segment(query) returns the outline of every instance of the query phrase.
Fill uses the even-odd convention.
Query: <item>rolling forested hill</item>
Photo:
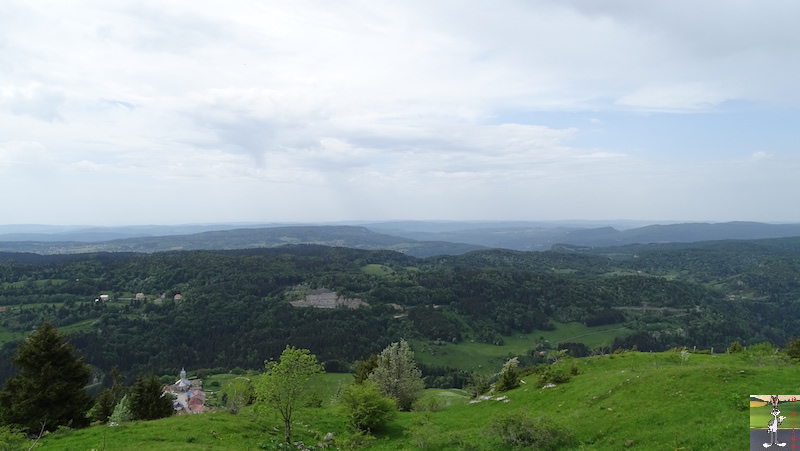
[[[46,254],[98,252],[155,252],[175,250],[200,250],[272,247],[288,244],[315,244],[363,249],[389,249],[420,257],[446,254],[454,255],[485,248],[499,248],[527,251],[543,251],[562,244],[582,246],[601,247],[656,243],[688,243],[711,240],[748,240],[800,236],[800,224],[771,224],[751,222],[659,224],[648,224],[626,221],[600,222],[578,221],[535,222],[517,221],[457,222],[401,221],[352,225],[323,225],[239,224],[103,227],[75,226],[0,226],[0,251],[31,252]]]
[[[258,368],[266,358],[276,357],[287,343],[312,350],[331,371],[348,369],[355,360],[362,359],[402,337],[435,346],[456,350],[472,343],[489,343],[502,349],[506,341],[530,342],[530,348],[514,351],[526,362],[535,364],[540,347],[562,347],[579,356],[593,351],[582,339],[550,344],[538,338],[570,322],[587,326],[618,325],[618,335],[593,347],[663,350],[682,345],[722,351],[736,339],[745,345],[768,341],[780,347],[797,335],[796,321],[800,314],[800,238],[776,241],[700,243],[695,245],[609,248],[602,251],[573,247],[550,253],[484,249],[460,255],[419,258],[393,251],[305,245],[239,250],[51,255],[8,253],[0,255],[0,380],[9,376],[12,367],[6,363],[24,334],[47,319],[70,334],[70,339],[100,372],[118,364],[128,374],[151,371],[161,374],[175,373],[183,366],[214,368]],[[426,368],[441,386],[458,385],[463,378],[459,368]],[[291,303],[323,293],[335,293],[327,297],[335,308],[296,307]]]
[[[96,238],[108,236],[111,232],[89,232],[65,234],[72,241],[62,241],[53,239],[62,235],[26,235],[27,241],[18,241],[18,234],[7,235],[5,239],[14,239],[14,241],[0,239],[0,251],[19,252],[31,252],[41,254],[57,254],[99,252],[139,252],[144,253],[183,250],[208,250],[269,248],[292,244],[313,244],[375,250],[380,249],[396,250],[418,257],[447,254],[459,254],[483,248],[485,246],[439,241],[421,241],[373,232],[364,227],[346,226],[284,226],[286,227],[242,228],[207,231],[197,233],[131,237],[107,240]],[[87,241],[75,241],[84,237]]]

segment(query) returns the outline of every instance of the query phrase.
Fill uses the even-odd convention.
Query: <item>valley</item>
[[[545,253],[492,249],[420,258],[392,250],[300,244],[258,248],[156,252],[95,252],[79,254],[2,253],[0,265],[0,380],[14,375],[10,360],[22,339],[45,320],[55,324],[91,366],[94,381],[89,391],[96,395],[107,383],[109,371],[117,366],[130,385],[138,374],[157,374],[165,381],[185,367],[218,383],[209,392],[209,402],[216,413],[130,424],[101,433],[117,450],[150,440],[156,449],[190,449],[200,443],[218,449],[279,449],[280,434],[273,434],[271,421],[247,407],[237,416],[226,413],[218,391],[237,374],[263,369],[264,361],[277,358],[287,344],[312,351],[327,372],[322,405],[305,411],[300,418],[300,439],[312,442],[329,431],[341,437],[350,437],[329,402],[361,362],[397,340],[407,339],[413,348],[426,390],[419,408],[400,414],[386,430],[376,434],[368,449],[507,449],[487,432],[487,422],[519,407],[569,421],[577,441],[590,449],[609,449],[658,443],[691,449],[724,449],[742,440],[746,413],[737,400],[779,383],[792,392],[796,363],[778,350],[797,337],[796,321],[800,314],[800,237],[742,241],[738,240],[593,248],[563,245]],[[524,383],[500,402],[491,400],[470,405],[470,390],[476,380],[492,380],[511,358],[519,361]],[[52,434],[40,444],[46,449],[83,449],[97,446],[101,427]],[[655,428],[641,430],[621,425],[634,419],[642,398],[657,411]],[[705,418],[699,399],[707,396],[720,414],[714,421]],[[679,429],[686,421],[704,428]],[[744,352],[730,353],[738,345]]]

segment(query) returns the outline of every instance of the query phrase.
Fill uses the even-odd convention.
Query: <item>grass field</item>
[[[0,326],[0,347],[5,343],[11,341],[20,340],[26,335],[18,332],[11,332],[4,328],[5,327]]]
[[[361,268],[363,273],[371,275],[383,276],[395,274],[395,271],[389,267],[379,264],[368,264]]]
[[[581,342],[591,348],[601,345],[610,345],[616,336],[626,333],[627,329],[618,324],[589,327],[577,322],[570,323],[558,323],[554,331],[535,331],[529,334],[522,334],[509,337],[503,337],[505,344],[501,346],[478,342],[446,343],[442,345],[433,345],[426,341],[416,340],[411,341],[415,351],[417,359],[424,364],[446,366],[478,372],[496,372],[509,357],[515,355],[524,355],[533,347],[534,343],[546,340],[554,347],[561,342]]]
[[[83,320],[67,325],[59,326],[59,331],[66,334],[81,331],[89,330],[91,326],[98,319],[94,318]],[[27,336],[29,332],[11,332],[0,325],[0,347],[7,342],[21,340]],[[53,304],[57,306],[61,304]],[[37,305],[44,305],[42,304],[34,304]]]
[[[747,403],[751,393],[765,393],[780,387],[786,392],[796,392],[800,386],[797,364],[780,363],[769,366],[756,366],[739,355],[692,355],[684,362],[677,353],[627,353],[581,359],[567,359],[556,364],[556,370],[575,367],[579,373],[568,381],[553,388],[538,388],[536,375],[528,376],[520,388],[506,392],[509,402],[490,400],[471,405],[464,393],[457,390],[427,390],[424,395],[433,411],[401,413],[366,449],[381,451],[396,450],[514,450],[486,432],[486,425],[500,414],[548,416],[572,431],[580,444],[574,449],[609,450],[630,449],[653,450],[720,450],[747,449],[749,418],[758,423],[763,420],[760,413],[754,417]],[[280,449],[280,421],[270,413],[249,408],[236,416],[222,411],[211,414],[176,417],[150,422],[136,422],[113,428],[100,426],[78,431],[55,433],[44,439],[38,449],[51,450],[239,450]],[[340,443],[347,435],[344,421],[329,403],[321,407],[301,410],[296,419],[294,440],[316,445],[327,432],[333,432]],[[329,375],[325,386],[328,399],[351,375]],[[782,403],[788,413],[792,411],[791,403]]]

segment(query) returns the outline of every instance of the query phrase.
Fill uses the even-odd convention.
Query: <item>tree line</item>
[[[167,417],[174,413],[172,401],[164,392],[158,378],[153,375],[138,375],[132,387],[124,387],[124,378],[116,366],[111,371],[112,385],[93,399],[89,397],[86,388],[90,381],[91,371],[84,359],[52,324],[44,323],[23,342],[12,359],[19,372],[6,381],[0,393],[0,427],[6,436],[1,441],[20,433],[32,438],[62,428],[83,428],[91,423],[116,425],[135,420],[147,421]],[[369,368],[339,393],[339,410],[353,430],[368,433],[384,426],[398,410],[409,410],[423,391],[422,373],[416,366],[413,353],[405,340],[390,345],[368,362]],[[285,443],[291,443],[294,413],[308,405],[315,377],[324,373],[324,367],[309,350],[286,346],[278,359],[266,361],[261,375],[234,379],[225,390],[231,413],[236,414],[241,406],[257,402],[276,412],[283,421]]]

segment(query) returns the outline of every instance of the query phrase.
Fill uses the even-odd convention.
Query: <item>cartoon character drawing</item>
[[[765,443],[762,445],[766,448],[776,445],[780,447],[786,447],[786,442],[782,443],[778,442],[777,437],[778,428],[785,419],[785,416],[780,416],[780,410],[778,409],[779,397],[778,395],[770,395],[770,402],[773,406],[771,413],[773,417],[768,423],[768,432],[770,435],[770,443]]]

